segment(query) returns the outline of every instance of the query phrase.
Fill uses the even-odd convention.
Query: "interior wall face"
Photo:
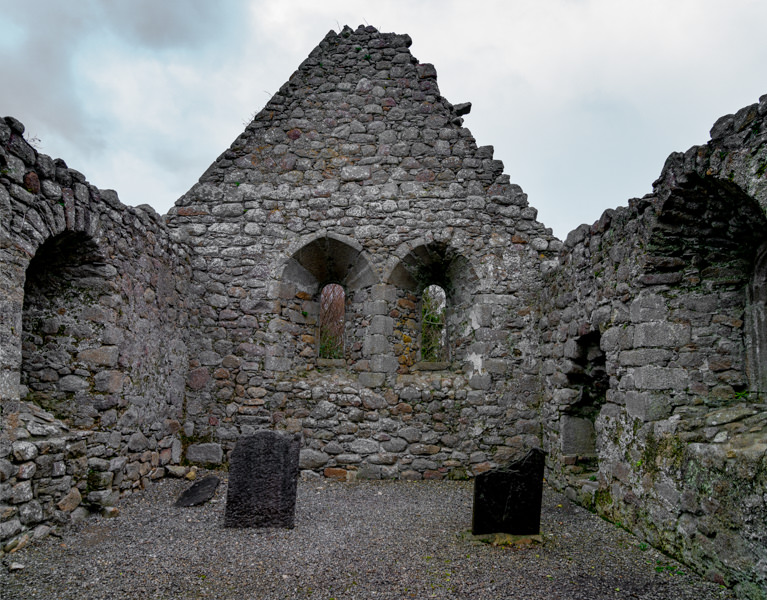
[[[540,445],[540,388],[536,365],[533,308],[545,260],[553,261],[561,245],[537,220],[520,188],[510,183],[491,147],[478,147],[462,119],[469,106],[455,107],[439,94],[434,66],[419,63],[409,51],[410,38],[365,28],[329,34],[274,97],[169,214],[169,223],[195,251],[195,287],[203,298],[199,324],[190,343],[193,373],[187,403],[186,437],[193,454],[209,451],[211,457],[228,452],[238,437],[264,425],[303,433],[302,467],[307,475],[424,478],[463,477],[490,469],[527,445]],[[423,361],[421,355],[422,293],[429,284],[439,284],[447,294],[448,361]],[[343,357],[325,358],[319,352],[319,293],[330,282],[343,286],[346,300]]]
[[[36,151],[23,139],[23,125],[10,117],[0,123],[0,400],[0,553],[16,549],[55,526],[75,520],[92,511],[110,512],[120,494],[143,488],[150,479],[165,476],[166,468],[181,461],[182,444],[177,433],[181,428],[187,367],[186,336],[190,267],[184,248],[172,240],[160,218],[150,209],[131,209],[120,204],[115,193],[90,186],[82,174]]]
[[[765,587],[764,484],[767,419],[759,381],[764,331],[760,330],[762,250],[765,237],[764,196],[760,165],[766,164],[764,115],[767,111],[766,101],[717,122],[709,144],[669,158],[652,194],[606,214],[593,226],[582,226],[569,235],[557,269],[551,270],[545,282],[539,324],[547,400],[543,407],[544,447],[548,453],[549,480],[573,499],[622,524],[714,580],[734,586],[743,597],[762,598]],[[607,379],[597,378],[606,389],[592,428],[579,414],[590,375],[603,369]]]

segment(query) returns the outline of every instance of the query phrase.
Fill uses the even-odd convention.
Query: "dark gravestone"
[[[492,533],[505,533],[513,535],[537,535],[540,531],[540,518],[542,498],[544,459],[544,452],[539,449],[531,449],[521,458],[506,465],[481,474],[475,477],[472,531],[473,535],[482,535]]]
[[[300,439],[264,430],[250,436],[243,437],[237,442],[230,459],[229,479],[224,527],[293,527],[296,499]]]
[[[175,503],[175,507],[188,507],[203,504],[212,498],[218,486],[220,481],[216,476],[210,475],[196,482],[181,494]]]

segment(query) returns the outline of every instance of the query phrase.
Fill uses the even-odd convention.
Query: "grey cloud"
[[[226,41],[238,37],[245,25],[245,20],[240,17],[247,4],[244,0],[230,1],[223,4],[206,0],[134,0],[130,2],[108,2],[99,5],[104,21],[119,37],[143,47],[159,50],[183,48],[196,49],[203,45],[214,43],[220,46],[226,46]]]

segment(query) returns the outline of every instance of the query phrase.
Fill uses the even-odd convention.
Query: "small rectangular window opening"
[[[448,360],[446,318],[446,294],[443,288],[437,285],[431,285],[425,289],[422,296],[421,327],[421,360],[427,362],[442,362]]]
[[[338,284],[329,284],[323,287],[320,296],[319,337],[319,358],[328,359],[342,359],[344,355],[344,345],[343,341],[345,312],[345,294],[342,286]]]

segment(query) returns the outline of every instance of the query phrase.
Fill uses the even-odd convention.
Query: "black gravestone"
[[[540,531],[540,518],[543,486],[544,452],[539,449],[531,449],[521,458],[506,465],[481,474],[475,477],[472,532],[475,536],[492,533],[505,533],[513,535],[537,535]]]
[[[271,431],[263,430],[240,439],[233,450],[230,461],[229,480],[224,523],[224,527],[293,527],[296,500],[300,439]]]
[[[195,483],[181,494],[175,503],[175,507],[185,507],[196,506],[204,503],[212,498],[219,484],[220,480],[216,476],[210,475]]]

